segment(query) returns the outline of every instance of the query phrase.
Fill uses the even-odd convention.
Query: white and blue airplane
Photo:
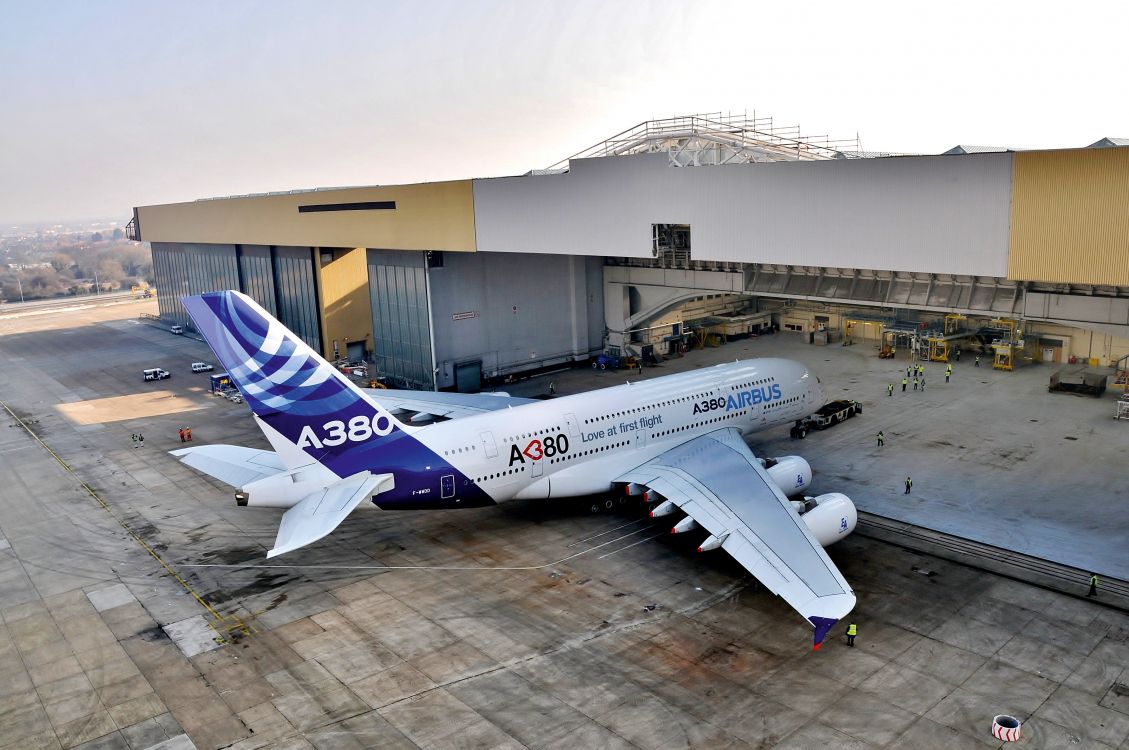
[[[516,499],[551,499],[620,491],[655,504],[653,518],[681,512],[674,534],[701,528],[707,535],[698,550],[725,549],[767,588],[783,598],[813,625],[816,649],[832,627],[855,607],[855,595],[823,548],[853,532],[858,516],[849,498],[836,493],[803,498],[812,476],[808,463],[798,456],[761,460],[752,454],[742,436],[802,418],[822,404],[820,382],[800,363],[783,359],[746,360],[545,401],[504,396],[360,389],[248,296],[231,290],[183,298],[186,309],[250,407],[273,452],[229,445],[195,446],[172,451],[182,462],[235,488],[238,505],[285,508],[271,558],[326,537],[358,506],[389,510],[479,507]]]

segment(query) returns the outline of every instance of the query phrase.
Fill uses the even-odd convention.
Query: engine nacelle
[[[805,522],[809,529],[822,546],[826,547],[846,537],[855,529],[857,522],[857,511],[852,501],[846,496],[840,493],[828,493],[814,498],[815,506],[801,515],[801,519]]]
[[[785,495],[790,497],[801,493],[810,486],[812,479],[812,469],[806,460],[799,456],[785,456],[774,459],[767,459],[766,464],[768,474]]]

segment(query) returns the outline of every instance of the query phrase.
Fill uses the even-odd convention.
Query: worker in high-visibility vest
[[[857,632],[857,628],[856,624],[852,622],[848,626],[846,631],[847,643],[848,647],[854,647],[854,643]]]
[[[1087,595],[1089,597],[1097,597],[1097,587],[1099,579],[1096,573],[1091,573],[1090,580],[1090,586],[1089,591]]]
[[[901,382],[902,388],[902,392],[905,392],[908,382],[908,378],[904,377],[903,377]]]

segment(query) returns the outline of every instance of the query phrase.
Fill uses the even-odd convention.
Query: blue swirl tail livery
[[[463,507],[492,504],[493,500],[432,450],[412,436],[422,428],[402,423],[249,297],[233,290],[183,298],[184,304],[199,331],[236,385],[274,451],[257,452],[235,446],[196,446],[172,452],[184,462],[237,488],[238,504],[287,508],[272,556],[304,546],[330,533],[354,508],[367,502],[385,508]],[[452,492],[431,491],[432,485],[452,488]]]
[[[342,478],[369,467],[358,464],[362,446],[369,451],[394,443],[417,429],[402,424],[248,296],[231,290],[183,298],[184,304],[197,327],[258,419],[286,441]],[[291,460],[299,455],[292,450],[287,451]]]
[[[243,396],[272,449],[225,445],[194,445],[171,452],[184,463],[235,488],[238,505],[284,509],[271,557],[291,552],[331,534],[355,508],[442,509],[482,506],[513,499],[546,500],[618,491],[654,504],[653,518],[679,513],[671,533],[701,533],[700,551],[723,549],[804,617],[818,645],[855,604],[853,592],[823,548],[853,531],[857,517],[853,503],[840,493],[803,496],[811,480],[810,466],[799,456],[757,459],[743,440],[749,433],[790,424],[811,414],[822,404],[822,388],[803,364],[781,358],[739,361],[543,401],[493,395],[362,390],[245,294],[224,291],[183,298],[194,323]],[[396,419],[396,415],[414,411],[416,425]]]

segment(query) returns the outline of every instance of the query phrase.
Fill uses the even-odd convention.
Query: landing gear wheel
[[[591,514],[598,514],[602,508],[599,503],[594,502],[590,504],[589,510]]]
[[[614,498],[607,498],[604,502],[604,510],[609,511],[613,510],[616,504]]]

